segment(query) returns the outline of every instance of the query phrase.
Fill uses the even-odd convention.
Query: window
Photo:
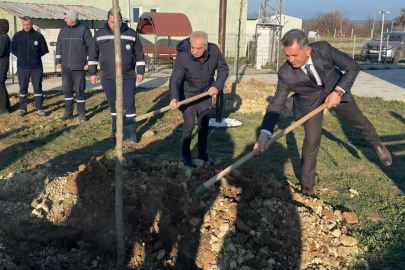
[[[137,24],[142,13],[142,6],[132,6],[132,20],[134,24]]]
[[[150,12],[156,12],[154,13],[158,12],[158,8],[154,7],[155,8],[150,8]]]

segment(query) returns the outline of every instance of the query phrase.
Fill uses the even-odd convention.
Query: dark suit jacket
[[[262,123],[262,129],[265,129],[273,133],[274,127],[278,120],[280,114],[284,107],[287,107],[293,114],[296,121],[323,103],[325,99],[333,90],[337,86],[341,87],[346,93],[342,98],[342,101],[347,102],[354,101],[350,91],[353,84],[360,70],[358,64],[346,54],[338,50],[325,41],[321,41],[310,44],[312,61],[322,81],[322,86],[315,85],[304,72],[301,68],[293,68],[287,60],[278,71],[278,82],[275,96],[271,103],[267,108],[265,116]],[[290,92],[294,92],[293,96],[286,101]],[[346,72],[343,75],[342,71]]]

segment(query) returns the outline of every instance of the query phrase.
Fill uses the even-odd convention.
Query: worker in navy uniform
[[[92,35],[89,28],[78,21],[78,14],[75,9],[70,9],[65,14],[65,19],[66,25],[60,30],[56,45],[56,63],[57,69],[62,70],[62,85],[65,98],[65,112],[59,119],[63,121],[73,117],[74,104],[73,93],[75,93],[76,97],[77,110],[79,115],[79,121],[84,122],[87,120],[85,114],[85,96],[84,92],[86,83],[85,79],[86,71],[88,67],[87,63],[88,53],[93,42]]]
[[[7,89],[5,85],[5,81],[7,80],[7,75],[9,68],[10,47],[11,43],[10,39],[8,35],[9,27],[9,22],[5,19],[0,19],[0,115],[9,114],[10,104],[9,96]]]
[[[112,142],[116,142],[116,109],[115,105],[116,97],[116,83],[115,78],[116,74],[115,65],[114,40],[114,19],[112,9],[108,13],[108,20],[104,28],[99,29],[94,36],[94,41],[90,51],[88,64],[89,68],[90,80],[94,85],[98,82],[96,73],[98,64],[100,65],[101,75],[101,84],[106,94],[109,105],[112,118],[112,135],[110,139]],[[144,80],[145,65],[143,49],[139,37],[135,31],[122,22],[122,16],[119,12],[120,20],[121,49],[122,59],[123,93],[123,107],[125,116],[127,121],[134,120],[136,115],[135,100],[135,96],[136,82],[140,83]],[[136,132],[136,125],[135,121],[127,127],[131,135],[129,143],[137,143]],[[135,77],[135,68],[136,67],[137,74]]]
[[[210,97],[205,97],[191,103],[181,106],[177,105],[179,101],[189,98],[208,91],[210,96],[219,94],[217,93],[223,90],[225,82],[229,74],[229,68],[217,45],[208,42],[208,35],[200,31],[194,31],[189,38],[182,41],[177,45],[178,54],[175,61],[172,74],[170,80],[169,89],[171,102],[169,103],[175,108],[179,108],[183,113],[184,121],[182,135],[182,150],[183,162],[187,166],[196,168],[196,166],[192,159],[190,148],[192,131],[195,125],[195,119],[197,116],[198,128],[198,159],[213,163],[207,153],[208,134],[209,122],[209,113],[212,102]],[[215,71],[217,71],[217,75],[214,79]]]
[[[45,112],[43,110],[43,93],[42,89],[43,71],[43,66],[41,58],[44,55],[49,52],[47,44],[43,35],[33,29],[33,21],[31,17],[26,16],[22,18],[22,23],[23,29],[15,34],[12,40],[11,47],[11,53],[17,57],[17,70],[20,89],[19,94],[19,101],[20,109],[18,113],[19,118],[27,114],[28,92],[28,87],[30,79],[34,90],[34,99],[37,116],[45,116]]]

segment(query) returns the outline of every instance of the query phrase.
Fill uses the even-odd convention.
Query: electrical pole
[[[371,39],[373,39],[374,33],[375,18],[376,10],[376,1],[375,4],[375,9],[373,19],[373,24],[371,32]]]
[[[385,14],[389,14],[389,11],[382,10],[382,11],[378,12],[382,14],[382,22],[381,33],[380,42],[379,53],[378,62],[380,65],[381,61],[382,49],[383,33],[384,29],[384,24]]]

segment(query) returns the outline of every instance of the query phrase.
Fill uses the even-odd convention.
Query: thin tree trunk
[[[119,4],[118,0],[113,0],[114,32],[115,63],[116,71],[116,111],[117,115],[116,132],[116,170],[115,177],[116,175],[115,188],[115,213],[116,233],[117,255],[117,264],[120,269],[124,269],[125,257],[124,223],[123,218],[123,167],[122,163],[123,159],[123,88],[122,69],[121,46]]]
[[[239,83],[239,79],[238,75],[239,69],[239,59],[240,43],[241,29],[241,25],[242,17],[243,7],[245,4],[245,0],[241,0],[240,3],[240,11],[238,25],[237,41],[236,42],[237,44],[236,49],[235,68],[236,83]]]

